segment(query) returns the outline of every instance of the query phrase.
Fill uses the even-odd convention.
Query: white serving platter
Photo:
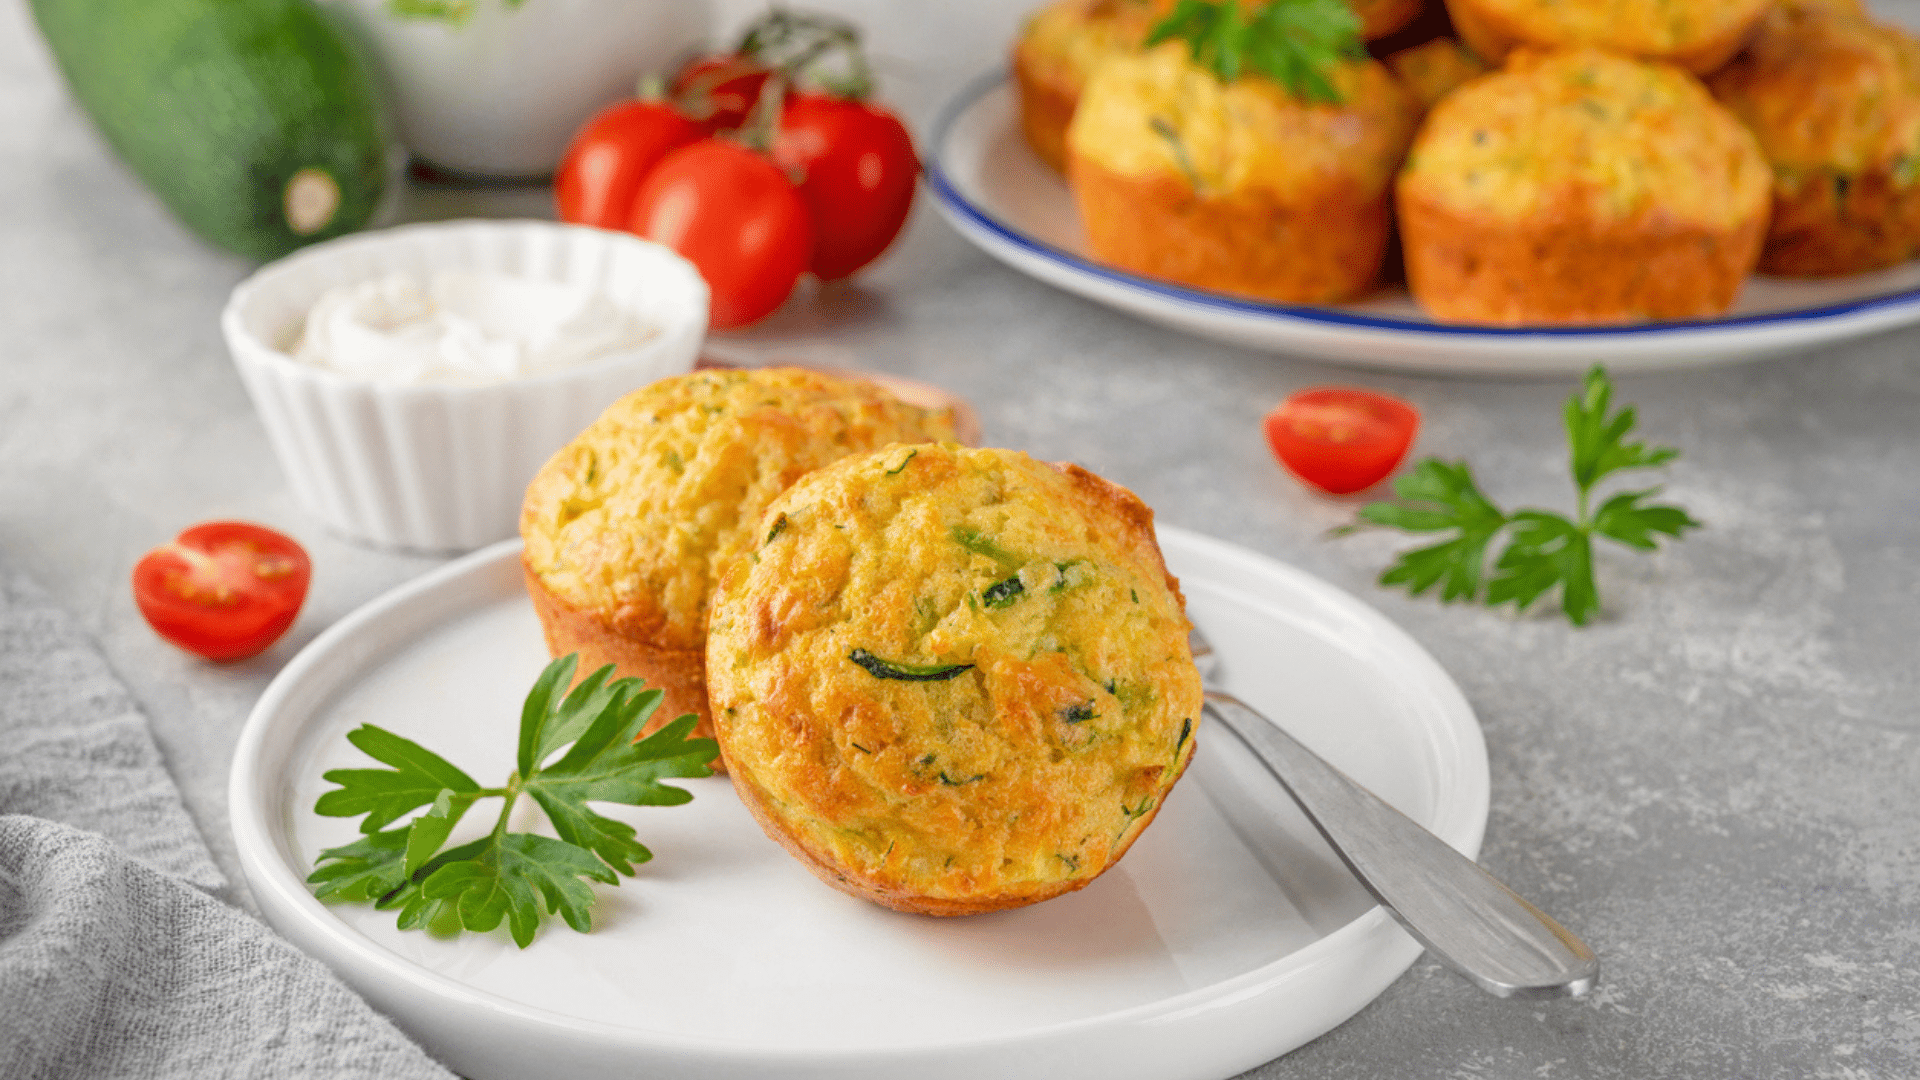
[[[1663,369],[1799,352],[1920,321],[1920,262],[1831,280],[1751,278],[1731,311],[1722,318],[1601,327],[1520,329],[1437,323],[1398,288],[1385,289],[1359,302],[1330,306],[1276,304],[1187,288],[1109,268],[1089,260],[1083,232],[1066,183],[1029,151],[1019,132],[1016,92],[1002,72],[992,72],[971,83],[947,105],[931,131],[925,181],[936,208],[962,235],[1002,262],[1038,280],[1150,321],[1231,344],[1312,359],[1411,371],[1539,375],[1576,373],[1599,361],[1615,371]]]
[[[1219,1080],[1300,1046],[1355,1014],[1410,965],[1420,949],[1356,884],[1276,785],[1225,731],[1201,726],[1195,765],[1125,861],[1081,892],[1021,910],[945,920],[895,913],[828,890],[758,830],[723,777],[689,782],[695,801],[676,808],[601,807],[635,826],[656,857],[616,889],[596,886],[595,931],[580,936],[552,918],[524,952],[501,931],[445,939],[396,929],[394,913],[315,900],[303,880],[319,849],[352,840],[356,823],[312,813],[326,769],[371,765],[343,737],[354,725],[375,722],[436,750],[486,784],[511,771],[521,699],[548,657],[523,587],[515,541],[474,552],[376,600],[323,633],[277,676],[245,725],[230,777],[231,814],[242,867],[262,911],[275,929],[330,966],[450,1067],[476,1080],[552,1077],[846,1078],[1022,1076],[1111,1080]],[[1449,676],[1415,642],[1369,607],[1315,578],[1238,547],[1170,527],[1160,539],[1196,621],[1215,642],[1229,687],[1467,855],[1477,854],[1489,806],[1486,751],[1471,709]]]

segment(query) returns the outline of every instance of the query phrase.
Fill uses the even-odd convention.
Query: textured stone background
[[[1388,534],[1325,540],[1353,506],[1312,497],[1273,466],[1257,433],[1258,415],[1291,389],[1328,380],[1372,384],[1415,400],[1425,415],[1421,452],[1471,459],[1487,489],[1505,502],[1559,505],[1568,499],[1557,410],[1572,381],[1416,378],[1319,366],[1219,347],[1148,326],[1029,281],[978,254],[923,208],[904,243],[855,290],[800,306],[721,346],[743,359],[782,353],[942,382],[978,404],[991,442],[1078,461],[1137,490],[1167,521],[1237,542],[1307,569],[1377,605],[1440,658],[1477,708],[1491,753],[1493,805],[1483,862],[1600,948],[1605,986],[1584,1003],[1518,1004],[1489,1000],[1425,959],[1345,1027],[1251,1074],[1264,1078],[1915,1077],[1920,1071],[1920,329],[1772,362],[1622,379],[1650,437],[1685,448],[1668,490],[1710,527],[1655,558],[1608,551],[1599,562],[1607,613],[1590,629],[1414,600],[1374,588],[1371,579],[1401,542]],[[150,711],[167,759],[225,869],[236,881],[223,789],[232,740],[255,697],[288,657],[332,621],[436,560],[373,552],[329,539],[293,505],[217,333],[216,312],[248,267],[187,237],[106,151],[57,82],[20,3],[0,6],[0,557],[33,575],[82,619]],[[125,577],[138,554],[191,522],[225,515],[260,520],[299,535],[320,567],[310,604],[289,638],[263,657],[229,668],[194,663],[154,638],[132,608]],[[848,2],[872,27],[892,98],[923,123],[955,86],[997,60],[1024,3],[901,4]],[[542,194],[414,192],[410,216],[542,212]]]

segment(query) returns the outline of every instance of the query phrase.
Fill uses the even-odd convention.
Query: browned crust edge
[[[1759,271],[1768,275],[1803,277],[1835,276],[1887,268],[1920,256],[1920,185],[1899,186],[1889,170],[1882,169],[1851,177],[1842,188],[1839,176],[1810,178],[1791,194],[1775,186],[1772,221],[1759,262]]]
[[[1288,204],[1254,192],[1223,198],[1201,196],[1179,179],[1165,176],[1138,178],[1124,176],[1069,150],[1068,175],[1093,258],[1117,268],[1194,287],[1289,303],[1328,303],[1351,299],[1366,290],[1377,277],[1388,236],[1388,200],[1385,190],[1370,200],[1357,193],[1330,189]]]
[[[590,613],[577,609],[549,591],[523,557],[522,565],[527,591],[541,624],[550,655],[556,658],[571,653],[579,653],[576,681],[607,664],[614,664],[617,676],[643,679],[647,687],[663,690],[663,699],[645,729],[647,733],[688,712],[699,718],[694,735],[711,738],[714,733],[706,691],[704,651],[661,648],[621,634]],[[724,772],[724,764],[716,759],[712,768]]]
[[[1399,208],[1410,292],[1427,312],[1440,320],[1507,325],[1530,323],[1601,323],[1713,316],[1728,309],[1757,260],[1768,219],[1764,210],[1726,231],[1641,216],[1618,222],[1595,221],[1568,214],[1514,224],[1461,213],[1402,184]]]
[[[1515,47],[1554,48],[1582,43],[1537,41],[1529,37],[1513,22],[1471,0],[1447,0],[1447,7],[1455,30],[1472,51],[1494,67],[1499,67]],[[1759,5],[1749,20],[1713,37],[1696,43],[1692,47],[1669,54],[1640,54],[1642,58],[1666,61],[1703,77],[1721,68],[1747,43],[1769,6]],[[1610,51],[1620,51],[1613,46],[1601,43],[1590,43]]]
[[[771,808],[771,800],[745,771],[733,773],[734,787],[747,809],[766,834],[782,846],[822,882],[845,894],[903,912],[941,917],[972,915],[1027,906],[1081,889],[1118,864],[1133,843],[1157,815],[1166,800],[1164,795],[1145,813],[1139,816],[1116,843],[1112,855],[1099,872],[1089,877],[1068,879],[1024,893],[1005,893],[962,900],[921,895],[897,888],[877,879],[837,866],[807,845]],[[1174,778],[1183,776],[1193,756],[1198,737],[1197,732],[1187,740]]]
[[[1016,44],[1012,52],[1012,70],[1018,93],[1021,130],[1026,142],[1040,160],[1056,172],[1066,172],[1066,133],[1077,105],[1080,89],[1060,78],[1049,78],[1042,74],[1043,66],[1032,58],[1028,47],[1023,42]]]
[[[898,911],[941,917],[965,916],[1026,906],[1079,890],[1115,866],[1155,817],[1190,764],[1198,741],[1198,712],[1196,708],[1195,731],[1187,738],[1171,779],[1152,808],[1137,818],[1116,842],[1111,855],[1099,872],[1087,877],[1069,879],[1027,891],[961,899],[927,896],[904,890],[878,878],[842,867],[808,845],[772,808],[770,798],[745,768],[732,772],[736,793],[760,827],[821,881],[842,893]],[[1153,531],[1154,513],[1133,492],[1072,462],[1045,463],[1064,475],[1073,485],[1075,495],[1092,509],[1109,513],[1127,527],[1137,553],[1150,554],[1184,615],[1184,600],[1177,578],[1168,571]],[[731,736],[725,721],[716,725],[717,736],[723,747]]]
[[[1128,527],[1134,554],[1158,567],[1175,602],[1184,616],[1185,602],[1178,580],[1168,569],[1154,529],[1154,513],[1134,492],[1072,462],[1048,462],[1049,466],[1060,472],[1072,482],[1077,493],[1094,509],[1104,509],[1117,517]]]

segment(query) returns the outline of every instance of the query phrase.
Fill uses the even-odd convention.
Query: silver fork
[[[1345,775],[1246,704],[1217,688],[1218,658],[1197,627],[1190,633],[1190,645],[1207,687],[1205,712],[1241,740],[1279,781],[1368,892],[1437,959],[1484,990],[1501,997],[1542,998],[1584,995],[1597,984],[1598,959],[1583,942],[1460,853]]]

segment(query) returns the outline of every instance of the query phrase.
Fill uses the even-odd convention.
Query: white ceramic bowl
[[[298,502],[332,530],[350,539],[386,547],[439,552],[466,550],[513,536],[525,488],[542,464],[619,396],[652,381],[691,369],[705,336],[709,290],[692,265],[665,247],[624,234],[539,221],[466,221],[407,226],[351,236],[310,247],[263,268],[236,287],[222,315],[222,331]],[[484,386],[388,385],[362,381],[296,360],[288,352],[302,335],[306,313],[325,290],[398,272],[419,275],[459,269],[527,276],[599,290],[660,331],[642,345],[570,369]]]
[[[403,141],[414,154],[446,170],[496,176],[539,176],[552,172],[572,134],[602,105],[634,93],[642,75],[669,70],[674,60],[702,43],[711,21],[707,0],[532,0],[513,6],[506,0],[477,0],[465,22],[395,17],[388,0],[330,0],[359,30],[382,68]]]

